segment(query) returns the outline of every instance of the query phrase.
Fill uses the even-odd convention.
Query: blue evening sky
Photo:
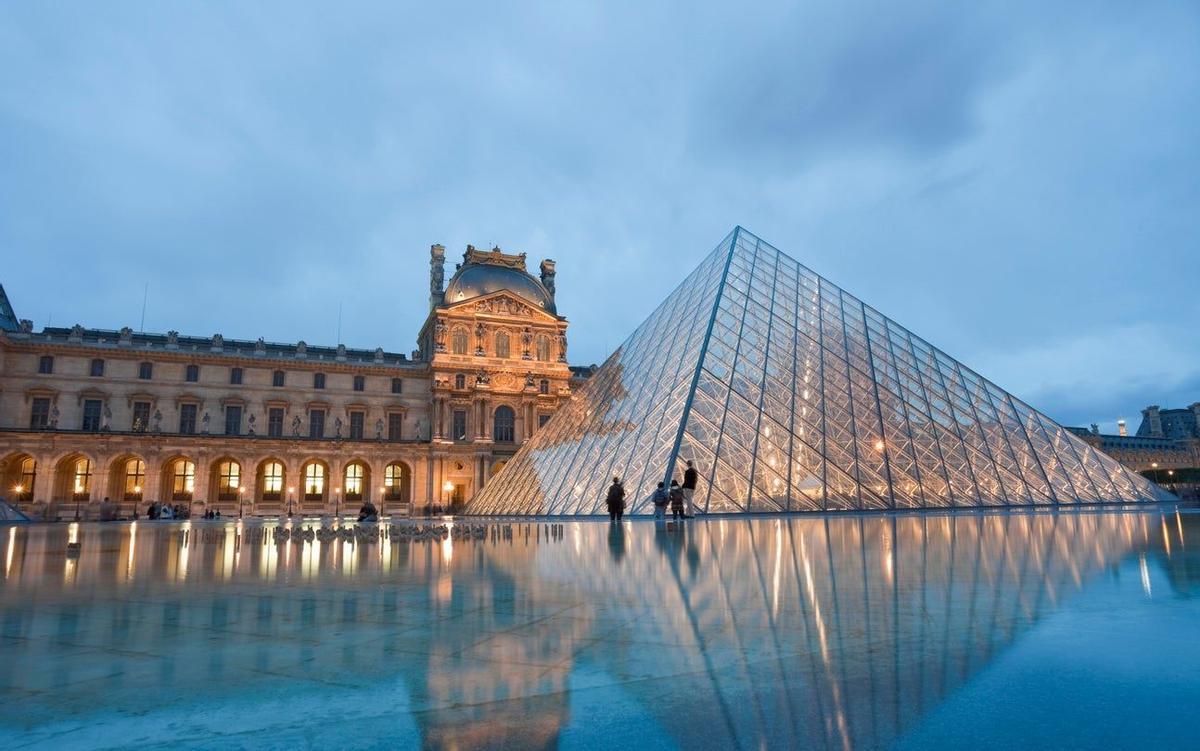
[[[427,309],[428,246],[438,241],[457,259],[467,243],[557,259],[560,311],[571,319],[572,363],[600,362],[732,226],[740,223],[1064,423],[1114,425],[1150,402],[1178,407],[1200,399],[1200,10],[1196,2],[864,3],[840,1],[801,4],[519,3],[5,3],[0,9],[0,277],[19,315],[42,325],[138,326],[144,284],[150,283],[146,330],[333,344],[341,302],[345,344],[409,352]]]

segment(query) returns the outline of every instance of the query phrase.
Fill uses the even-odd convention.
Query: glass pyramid
[[[990,507],[1172,500],[1174,496],[1083,442],[1040,413],[785,254],[740,227],[725,238],[608,359],[591,379],[466,507],[467,514],[589,515],[605,512],[605,490],[614,475],[623,478],[631,514],[651,510],[649,497],[659,481],[680,480],[684,461],[693,460],[701,478],[693,500],[698,510],[711,513]]]

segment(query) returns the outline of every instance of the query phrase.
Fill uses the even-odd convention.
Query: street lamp
[[[1158,473],[1158,466],[1159,466],[1157,462],[1151,462],[1151,467],[1153,471],[1154,477],[1154,482],[1158,482],[1159,478]]]
[[[24,489],[23,485],[17,483],[14,487],[14,494],[16,503],[19,507],[20,496]]]
[[[335,498],[335,519],[340,517],[340,488],[334,488]]]
[[[244,486],[238,487],[238,501],[239,505],[238,512],[238,517],[239,519],[243,518],[243,502],[245,490]]]
[[[288,487],[288,510],[287,515],[290,519],[293,514],[292,507],[293,509],[293,496],[295,491],[295,487]]]
[[[384,516],[385,503],[386,497],[386,492],[384,487],[380,487],[380,497],[379,518],[382,520]]]
[[[451,498],[450,494],[452,494],[454,489],[454,484],[451,480],[446,480],[443,485],[444,497],[444,507],[449,510],[451,503]]]

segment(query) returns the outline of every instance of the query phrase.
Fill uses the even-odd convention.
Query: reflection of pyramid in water
[[[709,513],[1030,505],[1170,500],[1173,496],[1089,446],[1047,418],[886,317],[741,228],[736,228],[610,357],[589,383],[538,432],[468,506],[467,514],[602,514],[605,489],[612,475],[623,477],[633,513],[649,510],[648,496],[659,481],[680,476],[683,460],[694,460],[701,478],[694,502]]]

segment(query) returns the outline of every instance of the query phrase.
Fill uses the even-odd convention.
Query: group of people
[[[187,510],[184,506],[179,504],[171,505],[155,501],[150,504],[147,513],[147,518],[154,520],[158,519],[167,520],[188,518],[189,515]]]
[[[693,498],[699,474],[690,460],[686,463],[682,486],[678,480],[672,479],[668,490],[663,482],[659,482],[651,498],[654,508],[654,519],[664,519],[669,506],[673,519],[690,518],[694,516]],[[618,476],[614,478],[607,491],[606,504],[611,521],[622,521],[625,509],[625,490]]]

